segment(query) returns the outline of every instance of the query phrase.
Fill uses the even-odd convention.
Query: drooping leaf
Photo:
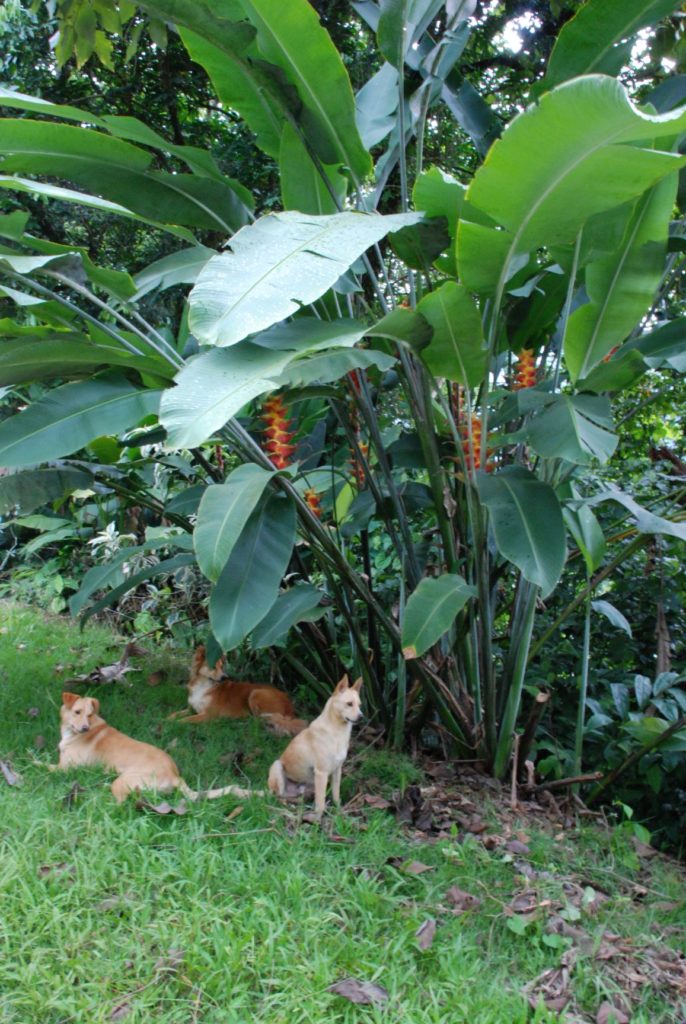
[[[461,279],[466,286],[486,292],[500,290],[512,272],[513,259],[541,246],[574,242],[580,228],[591,216],[633,199],[684,164],[677,155],[630,144],[677,135],[686,128],[686,112],[683,108],[660,115],[645,113],[633,105],[620,82],[601,76],[588,76],[565,83],[541,97],[541,101],[513,119],[475,175],[465,198],[499,224],[504,230],[489,229],[462,219],[458,227],[458,261]]]
[[[487,365],[487,351],[484,347],[480,315],[468,291],[461,285],[454,282],[447,282],[423,298],[417,306],[417,313],[424,317],[433,328],[433,334],[428,345],[422,348],[420,354],[422,359],[434,375],[457,381],[468,387],[474,386],[481,382]]]
[[[347,181],[338,173],[336,165],[315,164],[301,137],[288,122],[282,131],[279,161],[281,192],[284,209],[317,215],[332,214],[342,208],[347,188]]]
[[[398,257],[409,267],[427,272],[440,255],[449,248],[450,238],[447,228],[446,221],[442,218],[433,218],[402,229],[389,236],[389,244]]]
[[[480,498],[489,511],[498,550],[503,557],[517,566],[526,580],[541,587],[543,597],[551,593],[560,578],[566,555],[564,526],[560,504],[552,488],[522,467],[508,466],[492,474],[477,472],[477,486]]]
[[[261,622],[256,626],[251,635],[251,645],[254,650],[281,643],[292,626],[302,621],[314,621],[323,614],[325,609],[321,604],[322,593],[314,586],[307,584],[294,586],[280,594]]]
[[[526,428],[528,441],[537,453],[547,458],[563,458],[572,463],[585,464],[595,458],[604,465],[616,448],[619,439],[613,431],[613,424],[609,400],[603,396],[558,394],[552,397],[542,411],[532,417]]]
[[[563,27],[552,51],[542,88],[549,89],[563,81],[581,75],[600,73],[615,76],[629,60],[634,37],[639,30],[655,23],[674,12],[675,6],[673,0],[588,0]]]
[[[630,638],[632,635],[631,626],[623,614],[611,603],[604,600],[596,600],[591,603],[593,610],[603,615],[613,626],[624,631]]]
[[[232,471],[224,484],[209,486],[205,491],[199,507],[197,523],[194,532],[194,544],[199,566],[206,577],[216,583],[248,519],[257,505],[274,473],[252,464],[245,464]]]
[[[0,477],[0,514],[5,515],[17,508],[26,514],[47,503],[60,500],[73,491],[90,487],[93,479],[87,472],[69,467],[18,472]]]
[[[35,181],[17,176],[0,175],[0,188],[9,190],[38,195],[71,203],[129,219],[138,220],[177,237],[188,243],[195,243],[195,236],[187,229],[174,224],[163,224],[141,213],[136,213],[124,206],[85,192],[81,192],[44,182]]]
[[[286,120],[287,103],[281,83],[262,62],[249,58],[247,50],[256,35],[254,27],[244,22],[237,33],[235,24],[226,24],[219,33],[210,28],[203,33],[197,23],[194,12],[199,6],[195,0],[185,0],[182,4],[165,0],[164,8],[177,10],[182,6],[192,12],[181,23],[177,12],[172,20],[187,26],[179,30],[183,43],[192,59],[205,69],[220,100],[226,107],[237,110],[255,136],[257,145],[270,156],[278,159],[281,137]]]
[[[624,506],[635,519],[638,532],[642,533],[672,536],[682,540],[686,540],[686,524],[679,522],[675,522],[655,514],[643,508],[631,497],[612,484],[609,489],[587,500],[590,505],[594,505],[608,501],[614,501]]]
[[[212,436],[250,400],[275,388],[280,375],[294,356],[291,352],[271,351],[246,341],[229,349],[217,349],[205,352],[191,359],[176,377],[176,386],[163,392],[160,408],[160,420],[167,431],[169,448],[194,447]]]
[[[584,559],[588,573],[592,573],[598,569],[604,559],[606,548],[606,541],[601,527],[596,517],[586,503],[580,503],[580,496],[573,484],[566,484],[560,489],[562,497],[568,497],[568,501],[563,506],[563,516],[565,524],[577,545]]]
[[[151,169],[152,154],[127,142],[94,130],[44,121],[4,118],[0,145],[0,154],[5,155],[1,166],[4,172],[54,175],[71,180],[96,194],[145,216],[153,209],[157,220],[190,227],[203,227],[230,233],[248,222],[249,210],[228,184],[197,175],[175,174]]]
[[[317,13],[306,0],[289,0],[288,4],[274,4],[272,0],[240,0],[250,22],[257,28],[257,48],[266,59],[281,68],[296,91],[303,107],[297,116],[309,142],[325,164],[339,163],[346,167],[359,184],[372,170],[371,158],[360,140],[355,119],[354,97],[345,66],[329,35],[320,23]]]
[[[396,363],[395,358],[382,352],[353,348],[335,350],[291,361],[276,382],[278,386],[286,386],[292,388],[304,387],[314,382],[323,384],[335,381],[354,369],[376,367],[382,370],[388,370]]]
[[[16,341],[0,341],[0,384],[13,384],[54,377],[82,376],[101,368],[109,366],[121,366],[137,370],[143,373],[172,380],[174,369],[164,359],[133,355],[122,347],[93,344],[89,339],[71,336],[67,338],[56,335],[33,342],[24,337]]]
[[[94,438],[106,434],[114,434],[136,425],[142,418],[158,410],[161,392],[156,390],[145,391],[135,387],[122,377],[109,376],[67,384],[53,390],[23,411],[12,416],[0,423],[0,464],[6,467],[29,465],[49,461],[72,453],[83,447]]]
[[[194,284],[198,275],[210,258],[216,255],[215,251],[204,246],[198,245],[184,249],[155,261],[136,274],[134,279],[136,287],[136,299],[139,299],[151,291],[156,289],[163,290],[178,284]]]
[[[623,341],[650,307],[664,271],[668,230],[676,195],[677,175],[670,175],[643,196],[634,211],[619,249],[609,256],[588,265],[585,272],[585,287],[590,301],[577,308],[569,318],[564,340],[565,359],[573,380],[584,376],[615,346]]]
[[[398,81],[398,70],[388,63],[384,63],[380,69],[358,92],[355,99],[357,124],[363,145],[368,149],[379,144],[392,130],[396,122],[396,112],[399,98]]]
[[[659,324],[652,330],[626,343],[622,349],[637,350],[648,365],[653,368],[657,368],[666,362],[674,369],[681,373],[686,372],[686,321],[683,317],[671,321]]]
[[[295,507],[289,499],[275,494],[267,497],[253,512],[236,543],[211,595],[209,610],[212,632],[224,650],[233,650],[263,618],[275,601],[281,580],[287,568],[295,538]]]
[[[397,69],[402,69],[406,55],[412,46],[441,8],[443,0],[383,0],[377,31],[377,37],[379,48],[387,60]]]
[[[476,591],[460,576],[453,574],[445,574],[435,578],[426,578],[421,581],[408,600],[405,610],[401,639],[404,658],[411,659],[419,657],[443,636],[451,626],[456,616],[470,598],[476,596]]]
[[[282,324],[278,324],[252,337],[251,343],[270,350],[291,351],[295,356],[327,349],[346,348],[358,344],[368,331],[367,325],[360,321],[348,318],[343,318],[329,321],[303,316]]]
[[[365,250],[386,234],[418,219],[417,214],[400,214],[383,217],[347,212],[318,217],[291,212],[266,216],[238,232],[231,240],[231,251],[215,256],[203,269],[190,296],[190,327],[203,344],[228,346],[297,312],[300,305],[310,303],[324,294]]]
[[[86,248],[77,246],[68,246],[50,241],[27,234],[22,234],[16,240],[20,242],[23,248],[51,257],[76,257],[80,264],[79,268],[84,279],[88,279],[92,284],[104,290],[109,294],[119,299],[128,300],[135,294],[135,286],[132,278],[128,273],[97,265],[92,261]]]

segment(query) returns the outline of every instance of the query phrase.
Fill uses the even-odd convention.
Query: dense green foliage
[[[603,750],[603,768],[615,769],[631,754],[654,791],[683,771],[683,731],[653,749],[654,729],[668,730],[685,713],[678,676],[672,701],[626,703],[618,686],[670,671],[683,592],[675,570],[686,530],[674,408],[684,367],[681,279],[684,100],[681,27],[672,3],[614,0],[579,3],[371,2],[274,5],[270,0],[158,0],[91,4],[71,2],[8,8],[5,24],[20,27],[3,60],[21,91],[0,91],[2,330],[0,365],[7,417],[0,425],[0,499],[11,537],[54,557],[57,607],[80,582],[70,610],[88,617],[134,593],[135,629],[151,628],[162,609],[181,640],[206,612],[218,644],[236,652],[268,649],[320,692],[344,665],[364,675],[369,704],[390,742],[442,737],[504,776],[533,695],[551,687],[555,716],[533,753],[541,770],[572,775],[587,767],[583,747]],[[620,655],[608,634],[631,623],[633,646]],[[640,449],[641,430],[658,421],[664,432]],[[657,568],[637,585],[645,550]]]

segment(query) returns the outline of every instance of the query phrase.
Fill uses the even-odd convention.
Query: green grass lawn
[[[23,776],[22,786],[10,786],[0,775],[0,1023],[5,1024],[97,1024],[122,1020],[130,1024],[211,1024],[402,1021],[411,1024],[545,1024],[558,1020],[595,1021],[599,1006],[621,987],[620,957],[598,960],[603,933],[614,933],[631,946],[633,971],[646,975],[644,987],[635,982],[633,1024],[665,1024],[683,1019],[674,993],[661,987],[642,954],[647,947],[684,948],[684,875],[661,856],[639,862],[627,838],[590,830],[539,829],[523,818],[530,878],[521,873],[521,859],[501,842],[504,826],[493,807],[478,808],[498,841],[490,851],[478,836],[423,842],[401,829],[385,809],[331,815],[321,830],[300,820],[297,809],[287,812],[271,798],[198,802],[180,817],[115,805],[104,772],[49,773],[47,763],[56,761],[61,680],[117,659],[123,646],[110,632],[90,625],[82,635],[72,623],[7,603],[0,605],[0,757]],[[237,781],[263,787],[268,766],[284,745],[254,720],[194,728],[163,720],[185,702],[182,664],[171,673],[169,657],[156,652],[129,677],[133,686],[96,687],[104,718],[120,729],[170,750],[188,783],[195,787]],[[573,956],[569,1017],[529,1005],[521,987]],[[386,792],[410,773],[407,762],[375,754],[344,775],[344,801],[361,788]],[[385,1004],[356,1005],[326,989],[347,976],[376,983],[389,992]],[[455,886],[480,898],[473,910],[458,914],[448,895]],[[423,951],[415,933],[428,918],[437,922],[433,943]],[[552,912],[588,939],[548,932]],[[510,904],[515,897],[532,900],[531,913],[513,913]],[[147,686],[147,674],[164,664],[167,682]],[[406,868],[413,860],[429,868],[416,874]],[[609,895],[599,908],[589,893]],[[69,798],[76,781],[83,789]]]

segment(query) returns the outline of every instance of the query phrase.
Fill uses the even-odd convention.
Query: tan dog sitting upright
[[[96,698],[82,697],[66,691],[62,694],[61,721],[61,735],[58,768],[92,765],[102,765],[120,773],[110,788],[117,802],[123,801],[131,792],[150,788],[165,792],[177,789],[193,802],[201,797],[214,798],[229,794],[242,798],[256,794],[251,791],[232,785],[213,790],[197,792],[189,788],[181,777],[174,761],[166,752],[150,744],[133,739],[110,726],[99,715],[99,702]]]
[[[207,662],[205,647],[199,645],[193,656],[188,686],[188,702],[191,707],[168,716],[186,723],[199,723],[221,718],[240,718],[252,716],[264,718],[269,726],[279,735],[296,735],[306,727],[306,722],[296,718],[293,704],[287,694],[268,684],[235,681],[224,675],[221,657],[213,667]]]
[[[362,683],[361,677],[350,687],[347,674],[338,683],[320,715],[303,731],[292,740],[279,759],[271,765],[268,783],[270,791],[283,798],[290,798],[296,793],[314,789],[316,815],[321,818],[324,808],[328,779],[331,775],[332,798],[336,804],[340,804],[340,784],[343,764],[347,756],[353,724],[362,718],[359,693]]]

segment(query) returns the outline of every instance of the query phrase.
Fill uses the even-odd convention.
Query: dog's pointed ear
[[[98,715],[100,710],[100,703],[98,698],[92,697],[90,698],[94,714]]]
[[[363,681],[362,677],[359,677],[352,686],[351,688],[359,693],[363,683]]]
[[[223,656],[218,658],[216,662],[214,667],[216,671],[221,672],[223,668]]]
[[[62,702],[64,707],[71,708],[75,702],[79,699],[79,695],[66,691],[62,693]]]
[[[344,691],[349,688],[349,680],[347,674],[345,674],[338,683],[334,689],[334,693],[339,693]]]

